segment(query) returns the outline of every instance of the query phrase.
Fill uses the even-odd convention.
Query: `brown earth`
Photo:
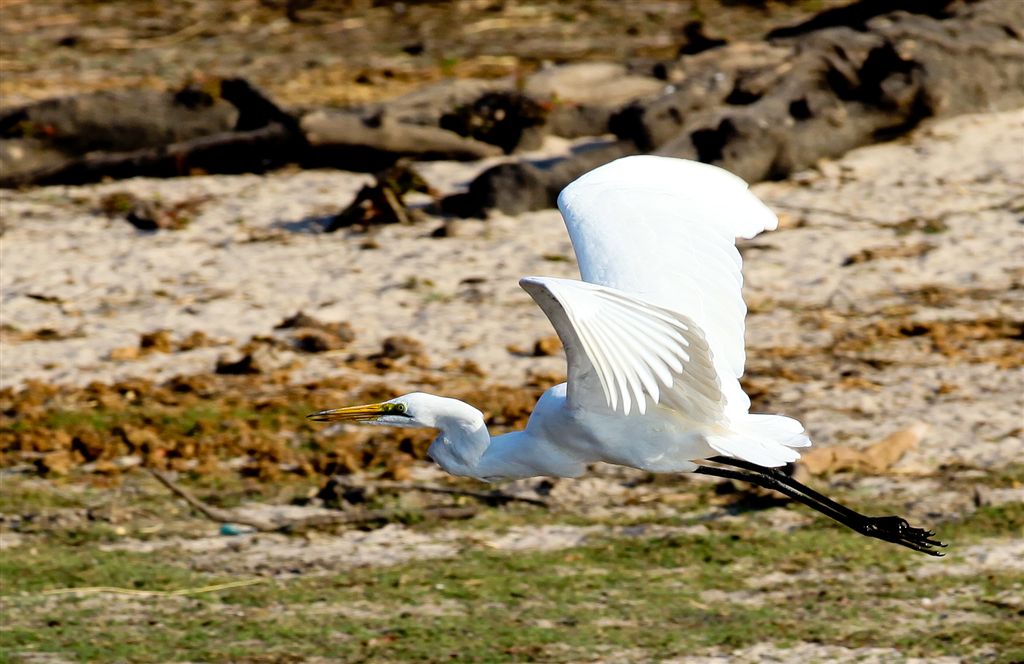
[[[44,3],[8,0],[0,8],[0,104],[5,106],[77,92],[132,87],[175,89],[185,82],[239,76],[250,79],[286,105],[352,105],[393,97],[429,82],[451,77],[497,77],[527,73],[545,62],[598,60],[625,61],[671,57],[694,39],[683,32],[686,25],[702,20],[706,34],[723,39],[756,39],[776,28],[801,22],[820,10],[845,4],[842,0],[719,3],[708,0],[646,3],[641,11],[630,3],[601,0],[544,1],[470,0],[437,3],[322,0],[304,3],[249,0],[199,0],[183,3],[155,3],[134,1],[85,3],[66,0]]]
[[[286,369],[265,372],[259,369],[241,375],[205,374],[177,377],[160,384],[142,378],[109,384],[94,382],[82,388],[29,382],[20,390],[7,388],[0,392],[0,466],[30,463],[42,474],[64,475],[77,467],[112,477],[135,467],[135,458],[145,467],[191,471],[200,474],[231,472],[234,467],[243,475],[275,480],[288,473],[304,476],[329,475],[372,469],[393,477],[402,474],[414,459],[423,459],[433,435],[430,431],[405,432],[397,436],[385,430],[360,429],[339,433],[303,419],[306,414],[346,403],[366,403],[390,398],[401,391],[386,380],[387,371],[400,371],[406,380],[476,403],[496,431],[523,428],[535,402],[552,377],[518,386],[494,384],[471,367],[451,367],[443,373],[415,367],[417,355],[400,361],[383,353],[368,357],[352,356],[346,364],[365,379],[333,378],[293,384]]]
[[[343,365],[346,376],[295,383],[287,367],[260,366],[261,351],[283,343],[268,334],[241,346],[243,371],[225,370],[173,378],[162,383],[140,378],[107,384],[95,381],[83,387],[28,381],[23,389],[5,388],[0,394],[0,467],[30,463],[42,474],[64,475],[77,467],[112,477],[135,467],[134,457],[145,467],[217,474],[237,469],[242,475],[271,480],[287,475],[323,476],[369,470],[387,477],[406,476],[409,463],[424,459],[433,433],[348,428],[339,432],[305,420],[303,415],[342,404],[366,403],[390,398],[410,384],[472,402],[484,412],[493,433],[523,428],[539,394],[565,376],[535,373],[521,385],[497,384],[471,362],[432,369],[418,340],[393,336],[386,338],[379,353],[347,355]],[[1024,321],[1001,318],[926,321],[892,311],[890,317],[867,322],[837,317],[835,313],[806,313],[808,322],[834,334],[832,347],[763,347],[752,357],[744,383],[756,410],[772,410],[774,395],[786,390],[785,385],[822,378],[822,369],[838,357],[864,366],[893,364],[893,355],[926,362],[990,363],[1007,370],[1023,367]],[[141,335],[139,352],[186,352],[193,348],[193,334],[175,349],[167,330]],[[284,327],[297,327],[296,347],[304,352],[321,353],[325,348],[306,346],[308,331],[325,325],[301,313],[286,321]],[[973,294],[947,289],[929,289],[919,296],[934,307]],[[878,383],[853,374],[837,381],[837,389],[878,389]],[[560,355],[557,337],[537,339],[533,356]],[[42,329],[22,339],[53,339]],[[401,383],[389,384],[388,373],[401,374]],[[952,392],[959,388],[949,384],[942,389]],[[508,352],[523,355],[522,349],[510,348]]]

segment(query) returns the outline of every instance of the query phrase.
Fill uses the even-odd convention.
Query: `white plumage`
[[[606,406],[627,415],[634,409],[641,414],[646,413],[647,399],[676,408],[694,418],[716,422],[723,420],[725,400],[719,385],[710,348],[700,328],[690,319],[680,313],[649,303],[620,291],[583,282],[551,278],[528,277],[519,281],[546,313],[561,337],[566,351],[569,369],[568,396],[571,403],[583,408]]]
[[[581,406],[594,408],[598,382],[607,406],[628,415],[633,407],[645,414],[648,400],[671,409],[687,418],[717,452],[769,466],[781,465],[799,458],[792,448],[810,445],[799,423],[789,418],[753,418],[747,414],[751,403],[739,384],[745,361],[741,258],[734,242],[737,237],[750,238],[763,231],[777,228],[778,218],[751,193],[743,180],[717,167],[695,162],[652,156],[638,156],[618,160],[582,176],[562,191],[558,202],[576,252],[583,282],[530,277],[520,281],[548,316],[566,347],[569,369],[568,399]],[[551,300],[561,305],[563,316],[554,311]]]
[[[859,532],[936,556],[941,545],[928,530],[912,528],[900,517],[866,517],[821,495],[791,478],[770,469],[799,459],[796,449],[811,445],[799,421],[779,415],[749,413],[750,402],[740,385],[745,363],[741,259],[734,240],[777,228],[777,217],[749,191],[744,181],[714,166],[663,157],[635,156],[612,162],[580,177],[561,193],[558,202],[579,263],[582,281],[530,276],[520,282],[549,318],[565,347],[569,380],[544,392],[524,430],[491,438],[481,412],[462,401],[421,393],[408,394],[382,403],[323,411],[309,416],[322,421],[356,421],[403,427],[432,427],[440,430],[428,453],[448,473],[488,480],[542,476],[577,477],[596,461],[659,472],[690,472],[749,481],[783,492]]]
[[[324,412],[318,419],[361,419],[394,426],[432,426],[442,429],[429,454],[450,473],[489,479],[547,475],[577,476],[592,462],[602,461],[662,472],[694,470],[695,461],[720,454],[767,466],[779,466],[799,458],[794,448],[810,445],[799,422],[779,415],[748,415],[749,401],[739,383],[745,361],[741,261],[734,239],[777,228],[777,217],[752,194],[744,181],[716,166],[650,155],[619,159],[580,177],[563,191],[558,200],[578,261],[583,281],[529,276],[520,282],[547,315],[567,350],[568,382],[546,391],[524,431],[490,438],[479,411],[461,402],[423,394],[405,395],[382,405],[406,410],[366,417],[368,406]]]

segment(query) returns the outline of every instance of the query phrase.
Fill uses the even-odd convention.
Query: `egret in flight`
[[[568,365],[568,382],[550,388],[541,396],[524,430],[492,437],[479,410],[461,401],[423,393],[408,394],[380,403],[322,411],[308,416],[316,421],[348,421],[399,427],[426,427],[440,430],[428,453],[447,473],[490,481],[539,476],[580,477],[591,463],[606,462],[658,473],[692,472],[745,481],[782,492],[858,532],[937,556],[935,533],[912,527],[901,517],[867,517],[821,495],[780,470],[811,443],[799,421],[781,415],[749,413],[750,401],[740,384],[745,362],[741,259],[734,240],[777,228],[778,217],[750,192],[745,181],[722,169],[697,162],[653,156],[633,156],[614,161],[581,176],[563,190],[557,200],[578,260],[582,280],[527,276],[519,282],[549,318],[564,346]]]

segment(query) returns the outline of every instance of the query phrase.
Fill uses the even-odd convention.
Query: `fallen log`
[[[368,172],[383,170],[393,165],[401,158],[428,160],[444,159],[462,161],[476,160],[501,155],[501,150],[495,146],[462,137],[453,132],[435,127],[407,124],[382,116],[365,117],[355,113],[316,111],[303,117],[300,122],[301,129],[308,144],[300,161],[306,167],[329,167]]]
[[[570,182],[589,170],[615,159],[639,152],[631,142],[618,141],[562,159],[549,168],[541,168],[525,161],[500,164],[485,171],[471,182],[467,192],[450,195],[441,200],[439,206],[442,213],[463,217],[484,217],[488,209],[497,209],[509,215],[514,215],[529,211],[554,207],[559,193]]]
[[[70,155],[99,151],[126,152],[186,141],[231,130],[237,122],[239,112],[231,104],[200,89],[186,87],[177,91],[133,90],[110,90],[49,99],[0,112],[0,139],[35,138]]]
[[[984,110],[1012,108],[1024,104],[1024,36],[1024,3],[1014,0],[938,0],[933,4],[902,0],[893,7],[918,9],[918,13],[882,12],[886,3],[861,0],[855,13],[865,30],[834,26],[835,13],[791,33],[797,36],[768,43],[736,43],[723,45],[663,66],[665,78],[672,88],[664,95],[631,103],[610,118],[609,129],[621,140],[601,153],[574,155],[546,169],[524,162],[503,164],[482,173],[463,193],[442,200],[442,211],[462,216],[483,216],[486,209],[496,208],[511,215],[553,206],[559,190],[584,171],[630,153],[647,152],[702,161],[724,167],[750,182],[781,178],[815,164],[819,159],[837,157],[858,146],[899,137],[927,118]]]
[[[27,172],[0,173],[0,187],[8,188],[30,185],[64,184],[73,185],[93,183],[108,178],[120,179],[132,177],[172,177],[197,173],[231,173],[262,172],[279,167],[292,160],[301,152],[301,146],[292,133],[280,124],[273,124],[259,129],[238,132],[230,131],[163,146],[142,149],[129,152],[96,152]]]
[[[501,149],[437,127],[415,125],[380,115],[364,116],[353,113],[317,111],[299,118],[281,109],[270,98],[243,79],[222,80],[219,99],[200,91],[187,90],[171,93],[120,91],[44,102],[0,114],[0,187],[55,184],[76,185],[132,177],[171,177],[200,173],[260,173],[294,162],[306,167],[330,167],[372,173],[392,166],[401,158],[471,160],[500,155]],[[141,109],[128,110],[130,100],[142,98],[141,112],[149,111],[151,118],[138,117]]]
[[[867,19],[864,32],[845,27],[830,27],[771,44],[772,60],[761,66],[723,69],[719,77],[720,85],[701,99],[690,76],[681,83],[677,92],[647,104],[633,105],[611,123],[616,134],[658,154],[698,160],[722,166],[749,181],[782,178],[821,159],[838,157],[853,148],[905,134],[927,118],[981,110],[1012,108],[1024,103],[1024,43],[1019,32],[1007,27],[1024,25],[1024,4],[1013,0],[985,0],[977,2],[942,2],[942,11],[918,14],[895,12]],[[736,45],[727,45],[713,51],[727,64]]]

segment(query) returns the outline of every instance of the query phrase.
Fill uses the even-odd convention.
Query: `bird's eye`
[[[407,404],[399,402],[387,402],[381,406],[382,413],[389,415],[395,415],[399,416],[410,417],[407,413]]]

